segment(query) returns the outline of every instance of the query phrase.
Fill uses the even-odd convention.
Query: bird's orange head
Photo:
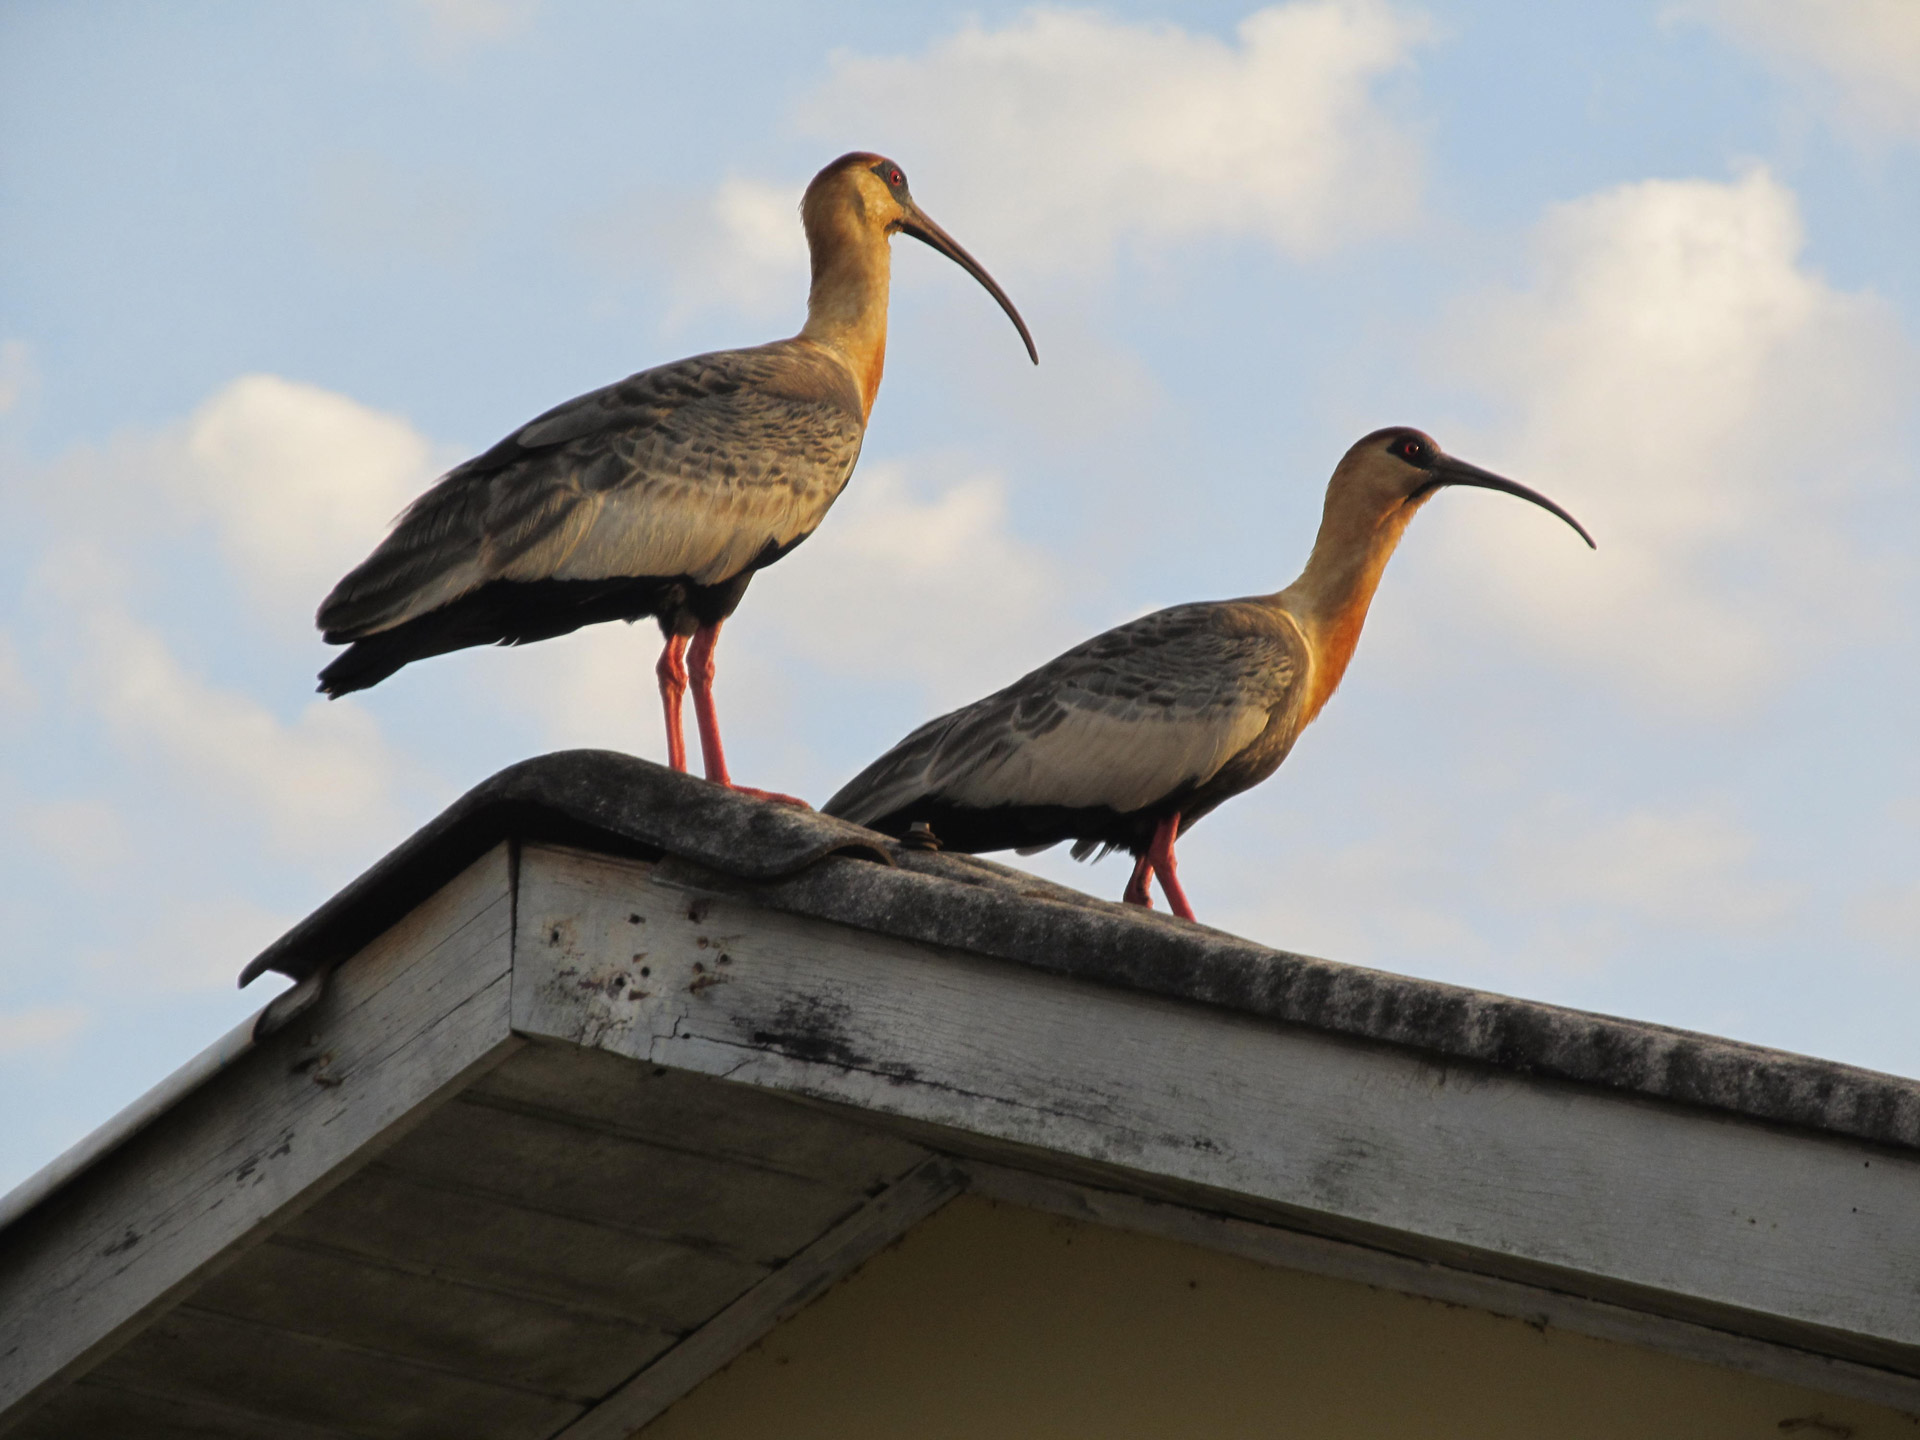
[[[1399,531],[1415,511],[1441,487],[1459,485],[1491,489],[1514,495],[1542,507],[1566,522],[1592,547],[1592,537],[1565,509],[1536,491],[1446,454],[1429,435],[1410,427],[1389,427],[1370,433],[1350,448],[1337,467],[1328,488],[1327,505],[1329,517],[1338,509],[1356,521]]]
[[[833,301],[843,310],[857,288],[861,303],[874,304],[874,285],[854,283],[855,272],[885,269],[886,240],[901,231],[932,247],[965,269],[992,295],[1017,328],[1031,358],[1037,365],[1037,352],[1028,329],[1010,299],[992,277],[959,243],[922,211],[912,197],[903,170],[896,162],[871,152],[853,152],[837,158],[814,177],[802,198],[801,213],[810,248],[816,301]],[[886,290],[879,288],[877,300],[884,307]]]
[[[1592,547],[1592,538],[1568,512],[1538,492],[1445,454],[1427,434],[1409,427],[1391,427],[1371,433],[1352,446],[1339,463],[1328,486],[1321,527],[1304,572],[1280,597],[1306,630],[1313,653],[1312,680],[1306,700],[1305,720],[1310,722],[1338,686],[1356,646],[1381,574],[1413,514],[1441,487],[1458,484],[1498,490],[1527,500],[1562,518]]]

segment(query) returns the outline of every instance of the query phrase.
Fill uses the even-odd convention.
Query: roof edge
[[[252,1050],[262,1010],[249,1017],[7,1192],[0,1195],[0,1232],[139,1134],[191,1092]]]
[[[759,902],[900,937],[1004,959],[1068,977],[1216,1007],[1357,1040],[1422,1051],[1441,1061],[1462,1061],[1508,1073],[1599,1088],[1626,1096],[1683,1105],[1908,1151],[1920,1151],[1920,1080],[1680,1028],[1576,1009],[1283,951],[1155,912],[1101,900],[971,857],[900,853],[897,868],[880,873],[827,864],[753,891]],[[944,896],[908,889],[944,881]]]
[[[772,804],[620,752],[580,749],[534,757],[502,770],[468,792],[288,931],[246,966],[238,979],[242,988],[272,970],[300,981],[351,956],[493,846],[508,838],[549,841],[650,859],[672,854],[742,880],[771,881],[798,872],[830,854],[848,853],[889,866],[894,863],[890,841],[856,825],[792,806]]]
[[[575,749],[522,761],[480,784],[301,922],[246,967],[243,985],[270,969],[304,980],[355,953],[492,846],[506,839],[546,842],[685,866],[704,883],[745,889],[761,904],[882,934],[1005,960],[1075,979],[1193,1003],[1511,1073],[1571,1083],[1909,1151],[1920,1151],[1920,1081],[1698,1032],[1564,1007],[1277,950],[1201,925],[1109,901],[976,857],[910,851],[881,835],[814,812],[755,799],[632,756]],[[835,855],[880,864],[821,864]]]

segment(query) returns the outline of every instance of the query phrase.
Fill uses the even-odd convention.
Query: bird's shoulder
[[[1256,599],[1190,603],[1159,610],[1110,629],[1066,651],[1008,689],[1028,697],[1027,707],[1182,709],[1265,704],[1289,688],[1304,669],[1304,641],[1289,616]]]
[[[737,453],[757,448],[838,451],[857,446],[865,424],[858,388],[848,369],[821,346],[789,339],[751,348],[710,352],[644,370],[553,407],[450,473],[448,478],[486,476],[563,448],[581,452],[641,445],[695,446],[723,440]]]

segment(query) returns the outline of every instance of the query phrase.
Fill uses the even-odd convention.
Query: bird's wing
[[[687,576],[699,584],[718,584],[797,542],[815,527],[851,474],[865,426],[858,392],[844,368],[809,344],[781,341],[773,346],[703,355],[644,372],[556,407],[442,478],[407,509],[385,541],[328,596],[316,618],[330,640],[356,639],[411,619],[490,581]]]
[[[1261,734],[1296,689],[1295,677],[1305,671],[1302,643],[1289,622],[1247,601],[1184,605],[1149,615],[1084,642],[994,695],[921,726],[829,800],[825,812],[860,822],[875,821],[919,800],[938,798],[975,809],[1005,806],[1107,807],[1128,813],[1209,778]]]

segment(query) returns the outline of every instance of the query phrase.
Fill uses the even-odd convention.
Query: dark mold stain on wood
[[[825,1063],[881,1075],[897,1082],[908,1082],[919,1078],[912,1066],[878,1061],[855,1046],[850,1033],[851,1007],[845,1002],[816,995],[790,997],[783,1001],[768,1024],[751,1032],[753,1045],[770,1048],[795,1059],[813,1063]]]

